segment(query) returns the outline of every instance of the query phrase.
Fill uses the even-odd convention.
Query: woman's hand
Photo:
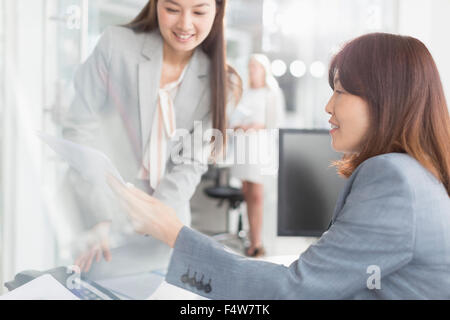
[[[141,234],[150,235],[172,247],[174,246],[177,237],[183,225],[176,215],[174,210],[155,198],[135,187],[129,184],[125,186],[112,176],[108,176],[108,183],[114,192],[118,195],[119,199],[130,218],[133,226],[136,232]]]
[[[82,237],[81,242],[87,243],[83,247],[82,252],[77,258],[74,263],[76,265],[80,268],[80,271],[87,272],[89,271],[91,266],[94,259],[98,262],[100,261],[102,255],[107,262],[111,261],[111,255],[109,241],[109,236],[110,224],[109,220],[104,222],[101,222],[94,226],[86,235]]]

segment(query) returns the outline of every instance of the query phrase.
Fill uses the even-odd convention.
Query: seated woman
[[[329,230],[303,253],[289,267],[241,257],[229,252],[208,237],[184,226],[177,218],[174,211],[156,199],[133,187],[125,188],[112,179],[111,184],[126,206],[137,232],[151,235],[174,248],[165,281],[213,299],[450,299],[450,291],[450,119],[438,71],[429,52],[422,42],[412,37],[380,33],[363,35],[350,42],[333,58],[329,71],[329,84],[334,91],[325,109],[330,116],[332,144],[334,149],[344,154],[342,160],[336,163],[339,174],[349,179],[338,200]]]

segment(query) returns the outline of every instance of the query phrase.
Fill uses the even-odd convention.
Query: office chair
[[[211,198],[219,200],[218,207],[222,206],[224,202],[227,202],[228,206],[226,213],[226,227],[225,232],[212,235],[213,238],[219,241],[230,240],[237,239],[244,242],[246,238],[246,233],[243,228],[243,220],[241,206],[244,201],[244,196],[241,189],[230,186],[229,181],[229,168],[221,168],[215,167],[216,174],[214,179],[215,181],[215,185],[204,189],[205,195]],[[237,227],[233,231],[230,224],[230,218],[233,213],[238,213],[238,220]]]

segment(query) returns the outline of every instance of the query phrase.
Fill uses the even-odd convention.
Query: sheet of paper
[[[81,300],[73,294],[66,288],[54,278],[50,274],[45,274],[27,283],[12,291],[0,296],[0,300]]]
[[[83,178],[96,184],[104,185],[106,183],[106,179],[107,174],[111,174],[122,183],[125,184],[125,182],[111,160],[103,153],[90,147],[78,144],[66,139],[53,136],[43,133],[38,132],[37,135],[52,149],[82,175]]]
[[[170,284],[165,281],[163,281],[153,294],[149,296],[146,300],[210,300],[207,298],[199,295],[192,292]]]

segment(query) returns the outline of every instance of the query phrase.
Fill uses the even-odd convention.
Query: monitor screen
[[[326,231],[329,225],[339,193],[345,183],[345,179],[337,175],[336,168],[330,166],[332,162],[341,158],[341,154],[334,151],[331,146],[331,138],[327,130],[280,129],[279,144],[278,210],[278,236],[310,236],[319,237]]]

